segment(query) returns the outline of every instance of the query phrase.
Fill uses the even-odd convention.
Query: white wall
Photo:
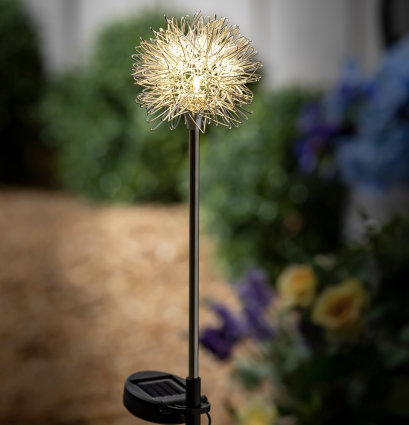
[[[62,28],[62,1],[36,0],[24,0],[24,3],[28,11],[36,21],[42,45],[42,51],[47,69],[52,72],[56,71],[60,68],[60,64],[64,63],[64,40]]]
[[[335,80],[341,65],[346,56],[352,55],[358,58],[367,69],[373,68],[380,56],[380,45],[377,34],[377,11],[378,0],[172,0],[23,0],[36,20],[41,32],[44,53],[48,69],[53,74],[85,63],[87,53],[96,34],[102,25],[113,19],[133,13],[150,6],[169,16],[174,9],[182,14],[192,14],[199,10],[204,14],[224,16],[240,27],[242,34],[251,39],[255,48],[259,51],[259,58],[264,64],[265,81],[268,85],[298,82],[314,85],[325,85]],[[137,33],[134,42],[138,43]]]
[[[272,0],[273,5],[271,15],[272,25],[271,43],[268,50],[272,53],[272,80],[278,83],[301,82],[320,85],[332,82],[346,57],[350,56],[358,58],[365,69],[371,69],[376,65],[381,51],[378,36],[377,0]]]

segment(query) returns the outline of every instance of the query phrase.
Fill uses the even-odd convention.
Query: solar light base
[[[174,375],[167,373],[151,371],[133,373],[125,382],[124,394],[123,399],[124,405],[130,413],[139,418],[149,422],[161,424],[182,424],[191,422],[193,417],[200,419],[200,415],[210,412],[210,404],[204,394],[200,398],[200,403],[195,407],[187,407],[186,396],[186,380]],[[196,385],[200,384],[199,380]]]

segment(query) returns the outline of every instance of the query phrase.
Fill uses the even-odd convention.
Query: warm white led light
[[[195,114],[202,117],[200,130],[204,132],[207,123],[214,122],[231,128],[231,125],[238,126],[252,111],[247,105],[251,104],[254,95],[245,84],[258,81],[262,77],[255,72],[263,65],[253,59],[257,53],[250,45],[250,41],[241,35],[237,26],[229,26],[226,18],[216,19],[216,15],[204,17],[198,13],[191,19],[187,16],[181,18],[179,24],[176,18],[166,19],[168,29],[152,30],[155,37],[149,41],[142,40],[134,55],[133,76],[137,84],[146,87],[137,98],[137,103],[147,108],[148,121],[152,123],[151,129],[155,130],[163,121],[168,121],[171,129],[175,128],[184,114],[188,114],[194,120]]]

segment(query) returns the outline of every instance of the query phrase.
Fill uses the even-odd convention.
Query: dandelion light
[[[189,353],[189,373],[186,379],[167,373],[159,372],[136,372],[125,381],[124,405],[135,416],[154,423],[200,425],[200,415],[207,414],[209,419],[210,404],[205,396],[201,394],[201,382],[198,372],[199,313],[199,278],[198,274],[199,246],[199,132],[205,133],[207,124],[223,125],[229,128],[239,126],[252,112],[250,106],[254,96],[247,84],[259,81],[261,77],[257,72],[262,65],[253,59],[257,53],[251,46],[251,42],[240,34],[238,26],[230,25],[226,18],[208,17],[197,13],[191,18],[187,15],[179,20],[166,18],[167,29],[152,30],[153,36],[149,41],[142,39],[133,56],[133,77],[136,84],[144,87],[135,102],[145,108],[152,131],[164,122],[168,122],[171,130],[176,128],[183,116],[189,131]]]
[[[157,128],[163,121],[168,121],[172,130],[177,126],[182,116],[186,115],[196,123],[197,116],[201,117],[199,128],[204,133],[207,124],[211,122],[229,127],[240,125],[252,111],[249,106],[253,99],[253,94],[246,84],[259,81],[261,76],[255,72],[261,67],[261,63],[253,60],[257,53],[251,46],[250,41],[239,33],[239,27],[230,25],[226,18],[204,17],[198,13],[192,18],[182,17],[179,23],[176,18],[166,19],[168,29],[152,30],[154,37],[148,41],[142,39],[134,54],[133,77],[137,84],[145,88],[136,101],[147,109],[148,121],[152,123],[152,129]]]

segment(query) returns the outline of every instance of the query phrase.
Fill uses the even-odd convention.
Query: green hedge
[[[91,199],[111,201],[150,201],[173,202],[181,200],[178,188],[178,178],[188,147],[186,128],[182,124],[176,131],[170,131],[166,123],[154,132],[150,131],[150,126],[146,121],[146,111],[133,103],[140,89],[132,84],[131,72],[133,48],[140,43],[140,37],[151,38],[150,27],[158,29],[166,24],[163,16],[150,11],[110,24],[98,37],[83,74],[61,76],[50,88],[43,104],[43,114],[48,123],[47,136],[50,144],[54,144],[58,156],[59,174],[62,182],[66,188]]]
[[[220,128],[212,132],[207,144],[203,146],[201,199],[205,228],[215,237],[222,266],[230,276],[238,276],[249,266],[262,266],[275,276],[288,261],[304,260],[306,253],[329,252],[339,245],[340,237],[340,225],[342,214],[343,190],[336,182],[323,180],[318,174],[306,175],[299,172],[294,151],[294,143],[297,139],[296,121],[301,105],[315,97],[315,93],[299,89],[281,89],[269,94],[258,93],[253,103],[254,115],[238,129],[226,130]]]
[[[1,83],[0,98],[0,183],[12,184],[42,183],[49,178],[44,173],[45,153],[41,143],[40,136],[42,129],[38,113],[38,106],[44,85],[44,77],[38,43],[34,27],[17,0],[0,0],[0,79]]]

